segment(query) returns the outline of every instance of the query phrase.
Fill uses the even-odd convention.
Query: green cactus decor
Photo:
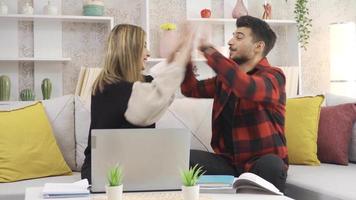
[[[31,89],[25,89],[21,91],[20,94],[20,99],[23,101],[34,101],[35,99],[35,95]]]
[[[4,75],[3,75],[1,76],[0,77],[0,101],[9,101],[10,99],[10,94],[11,82],[9,77]]]
[[[41,86],[42,93],[43,97],[43,100],[50,99],[51,94],[52,90],[52,85],[51,81],[47,78],[43,79]]]

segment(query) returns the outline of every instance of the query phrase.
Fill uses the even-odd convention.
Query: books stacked
[[[232,187],[234,182],[234,176],[226,175],[202,175],[198,181],[198,184],[203,188],[215,188],[228,187]]]
[[[236,189],[233,186],[233,185],[235,181],[235,177],[230,175],[202,175],[198,181],[198,183],[200,186],[200,191],[203,193],[236,193]]]
[[[43,189],[43,190],[42,194],[44,199],[53,198],[63,198],[84,197],[89,197],[90,192],[88,188],[89,186],[87,178],[82,180],[77,182],[71,183],[46,183]]]

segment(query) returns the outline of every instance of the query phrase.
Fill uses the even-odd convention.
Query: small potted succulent
[[[123,187],[122,180],[123,176],[122,169],[119,165],[114,166],[116,167],[111,168],[108,172],[107,176],[108,184],[106,187],[107,200],[122,200],[123,192]]]
[[[195,167],[190,167],[189,170],[181,171],[181,177],[183,185],[182,187],[183,199],[184,200],[199,200],[199,185],[197,185],[197,182],[201,175],[205,173],[202,171],[202,167],[198,167],[198,165],[193,166]]]

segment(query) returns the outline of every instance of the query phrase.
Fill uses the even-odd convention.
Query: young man
[[[188,67],[184,81],[181,86],[182,93],[186,96],[200,98],[214,98],[212,122],[212,136],[211,145],[215,153],[192,150],[190,163],[192,166],[196,164],[203,166],[207,174],[227,174],[238,176],[242,173],[248,171],[258,175],[275,185],[279,190],[284,191],[287,174],[288,164],[286,141],[284,133],[285,111],[286,96],[285,91],[285,76],[280,69],[270,66],[267,60],[266,56],[274,46],[276,39],[276,35],[266,22],[250,16],[243,16],[236,21],[237,28],[228,44],[230,48],[230,59],[224,57],[211,45],[202,41],[199,48],[204,54],[210,67],[216,72],[216,76],[210,79],[199,81],[195,78],[191,65]]]

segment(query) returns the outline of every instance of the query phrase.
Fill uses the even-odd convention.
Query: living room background
[[[302,62],[302,89],[304,94],[310,94],[323,93],[327,91],[329,86],[329,24],[336,22],[351,21],[356,22],[356,5],[356,1],[352,0],[342,0],[344,1],[333,0],[325,1],[309,0],[310,17],[312,20],[311,36],[307,51],[301,50]],[[63,24],[63,57],[72,57],[72,60],[63,65],[63,93],[66,94],[74,93],[78,75],[81,67],[100,67],[102,62],[104,49],[107,35],[107,26],[102,24],[69,23],[67,22]],[[158,54],[159,25],[166,22],[178,23],[186,18],[186,0],[150,0],[149,16],[150,32],[150,49],[153,56]],[[145,13],[141,12],[145,5],[145,0],[105,0],[105,15],[112,16],[115,18],[115,24],[122,23],[130,23],[143,26],[145,18]],[[31,22],[19,22],[19,38],[20,43],[19,48],[19,56],[29,57],[33,55],[33,26]],[[272,19],[294,19],[294,5],[296,0],[289,0],[286,2],[282,0],[268,0],[272,5]],[[27,88],[33,88],[34,82],[34,71],[33,62],[20,62],[19,76],[19,90]],[[81,15],[83,2],[79,0],[74,1],[70,0],[62,0],[62,15]],[[248,6],[249,14],[253,16],[261,17],[263,12],[263,0],[248,0]],[[212,0],[214,6],[212,12],[213,16],[223,16],[222,0]],[[19,7],[20,7],[29,0],[19,0]]]

